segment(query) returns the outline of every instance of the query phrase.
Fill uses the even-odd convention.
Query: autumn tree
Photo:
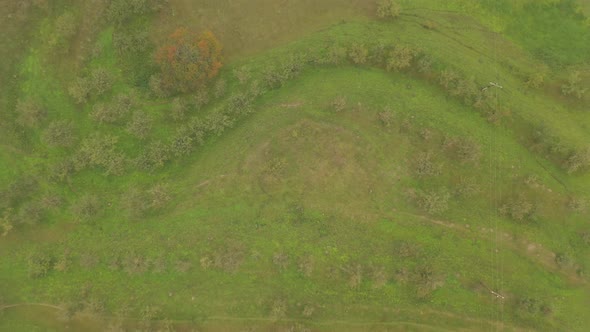
[[[156,57],[156,61],[161,70],[161,78],[164,88],[168,90],[180,92],[185,92],[197,90],[205,85],[218,74],[219,70],[222,66],[221,59],[221,54],[222,46],[211,31],[207,31],[199,35],[190,32],[184,28],[180,28],[170,35],[170,43],[160,48],[157,52]]]

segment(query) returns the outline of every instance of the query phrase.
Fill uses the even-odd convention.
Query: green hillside
[[[488,331],[585,331],[590,324],[590,284],[590,52],[590,25],[586,0],[535,0],[275,1],[98,0],[86,2],[57,0],[49,1],[7,1],[1,7],[0,74],[0,331]]]

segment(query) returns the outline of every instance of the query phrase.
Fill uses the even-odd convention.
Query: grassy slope
[[[490,127],[485,121],[426,82],[399,75],[386,75],[376,70],[341,68],[310,72],[258,103],[256,113],[222,138],[210,143],[189,161],[173,165],[157,175],[134,175],[122,181],[88,173],[75,179],[77,190],[104,190],[107,199],[116,201],[117,189],[137,181],[151,182],[160,177],[172,184],[179,200],[163,215],[132,223],[114,209],[100,222],[101,228],[81,226],[64,238],[65,244],[49,244],[47,248],[58,252],[66,248],[98,254],[102,262],[91,270],[77,268],[36,281],[27,280],[24,258],[35,245],[19,242],[23,234],[7,239],[2,247],[14,253],[1,261],[2,276],[9,278],[1,292],[9,302],[42,301],[57,303],[76,297],[83,283],[93,280],[93,296],[106,299],[107,309],[115,309],[134,295],[137,308],[154,303],[162,307],[164,316],[176,319],[189,319],[207,316],[267,316],[270,304],[278,297],[289,299],[289,316],[298,317],[297,303],[325,304],[312,319],[321,321],[346,316],[374,322],[382,318],[415,321],[416,308],[428,308],[486,319],[498,320],[501,307],[490,300],[488,292],[469,285],[478,280],[501,288],[511,297],[530,296],[551,302],[555,312],[545,328],[554,329],[564,326],[575,330],[585,325],[583,314],[585,287],[570,285],[566,275],[550,274],[537,259],[498,241],[494,235],[480,235],[478,228],[497,226],[514,236],[521,236],[546,244],[554,251],[573,250],[567,243],[584,219],[567,216],[565,228],[555,223],[562,218],[554,215],[535,227],[513,225],[509,221],[490,219],[479,211],[491,211],[489,200],[495,193],[487,190],[465,210],[465,202],[454,202],[450,212],[437,218],[460,224],[469,223],[474,230],[466,233],[431,224],[402,195],[409,186],[436,187],[452,183],[453,175],[444,176],[430,183],[412,180],[408,163],[413,151],[437,146],[439,137],[424,143],[413,130],[409,135],[381,129],[375,114],[387,105],[398,112],[397,122],[414,115],[413,129],[426,126],[438,131],[473,137],[484,145],[485,156],[478,168],[452,166],[452,160],[445,160],[446,172],[472,173],[483,187],[490,186],[494,167],[507,175],[515,161],[519,161],[518,175],[536,174],[559,196],[566,193],[519,143],[515,135],[500,128]],[[442,29],[445,34],[423,30],[410,19],[395,25],[345,24],[284,50],[250,60],[255,65],[295,48],[304,48],[327,39],[361,40],[377,31],[381,39],[416,42],[448,63],[457,63],[478,78],[501,77],[506,87],[513,87],[503,100],[514,105],[516,116],[543,118],[571,144],[584,143],[588,115],[565,109],[550,98],[518,89],[521,81],[506,68],[493,65],[498,61],[529,69],[534,65],[516,46],[500,41],[502,49],[515,53],[491,55],[490,34]],[[390,271],[404,267],[412,268],[415,262],[390,257],[395,239],[417,242],[424,250],[420,257],[434,266],[435,270],[445,277],[445,285],[434,293],[429,303],[416,302],[413,289],[392,281],[382,290],[372,290],[368,280],[356,291],[346,287],[346,272],[332,273],[329,268],[361,263],[368,277],[371,267],[378,264]],[[85,132],[94,125],[67,109],[70,104],[58,90],[48,88],[48,72],[41,73],[33,51],[25,62],[23,92],[40,93],[51,109],[71,115]],[[145,253],[149,257],[158,257],[165,248],[168,271],[162,274],[146,273],[130,279],[125,273],[108,271],[106,264],[114,248]],[[198,259],[222,247],[227,238],[242,245],[247,259],[236,275],[199,268]],[[297,275],[295,257],[310,253],[319,260],[317,275],[310,280]],[[363,104],[361,109],[334,115],[327,111],[329,102],[337,95],[347,95],[349,105]],[[570,178],[549,164],[550,171],[566,181],[571,189],[585,195],[589,177]],[[291,266],[283,273],[270,263],[273,253],[284,250],[291,258]],[[287,165],[277,179],[264,176],[269,161],[284,158]],[[508,304],[503,312],[505,321],[517,325],[537,325],[530,317],[515,316]],[[308,222],[295,226],[287,221],[294,205],[303,205]],[[190,260],[194,266],[186,273],[175,272],[172,266],[179,260]],[[465,324],[475,328],[488,323],[463,321],[446,317],[448,325]],[[434,311],[418,321],[440,325],[440,317]],[[515,190],[504,175],[496,191]],[[59,222],[40,232],[49,234],[62,229]],[[299,102],[303,104],[294,110],[276,105]],[[382,313],[384,307],[394,307],[402,312]],[[454,39],[473,48],[456,48]],[[581,251],[579,259],[587,258],[587,251]],[[188,293],[195,293],[196,300],[190,300]],[[32,165],[39,159],[34,157],[27,162]],[[495,256],[494,248],[505,249]]]

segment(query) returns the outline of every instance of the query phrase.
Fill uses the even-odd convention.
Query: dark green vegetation
[[[203,1],[200,12],[191,1],[90,1],[81,3],[66,1],[7,1],[1,8],[1,45],[0,203],[0,330],[120,330],[304,331],[315,330],[516,330],[583,331],[590,326],[588,272],[590,265],[590,195],[589,28],[583,2],[565,1],[339,1],[299,1],[280,5],[270,0],[231,5],[218,1]],[[222,69],[187,92],[165,80],[155,56],[180,24],[198,34],[209,27],[227,51]],[[243,24],[242,34],[235,34],[234,22]],[[209,22],[209,26],[191,26],[192,21]]]

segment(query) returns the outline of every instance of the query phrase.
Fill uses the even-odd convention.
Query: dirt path
[[[477,237],[482,240],[489,241],[489,237],[484,237],[484,234],[490,235],[495,233],[498,245],[516,252],[543,266],[552,272],[557,273],[567,278],[568,281],[574,284],[584,284],[588,282],[576,273],[577,266],[566,268],[562,268],[558,266],[555,260],[557,254],[546,248],[541,244],[533,242],[524,239],[517,239],[509,233],[503,232],[496,232],[494,229],[485,227],[472,227],[468,225],[461,225],[447,221],[433,218],[426,216],[409,212],[393,209],[394,213],[410,216],[420,219],[429,223],[454,230],[466,234],[470,237]]]

